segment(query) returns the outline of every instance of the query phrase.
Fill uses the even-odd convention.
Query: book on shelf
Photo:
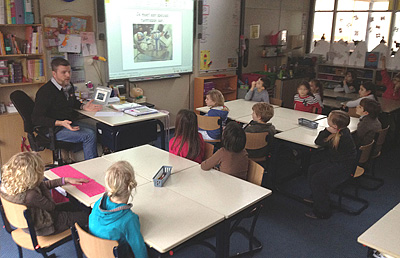
[[[111,104],[111,107],[116,110],[118,111],[122,111],[138,107],[142,106],[141,105],[136,103],[126,103],[122,104]]]
[[[134,116],[138,116],[147,115],[149,114],[158,113],[159,111],[155,109],[150,108],[146,106],[139,106],[141,107],[137,107],[125,110],[124,113]]]
[[[5,0],[6,16],[6,18],[7,24],[12,24],[11,11],[11,0]]]
[[[32,5],[32,0],[23,0],[24,4],[24,16],[25,24],[33,24],[34,22],[34,17]]]
[[[0,0],[0,24],[6,24],[6,15],[5,0]]]

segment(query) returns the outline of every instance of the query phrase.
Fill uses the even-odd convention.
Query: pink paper
[[[105,192],[105,188],[94,180],[88,177],[77,170],[68,165],[64,166],[63,166],[52,169],[51,170],[53,173],[60,177],[84,178],[90,180],[88,183],[84,183],[81,185],[74,185],[77,189],[84,193],[88,196],[91,197]]]

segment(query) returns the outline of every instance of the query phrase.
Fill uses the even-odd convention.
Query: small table
[[[146,179],[151,181],[153,177],[163,165],[172,166],[172,174],[176,173],[188,168],[198,165],[198,163],[175,155],[150,145],[143,145],[137,147],[122,151],[117,152],[103,156],[105,157],[103,158],[111,162],[115,162],[121,160],[125,160],[129,162],[133,167],[136,174],[141,176]]]
[[[369,247],[377,250],[383,254],[387,254],[393,257],[400,257],[400,210],[396,209],[393,209],[390,211],[367,230],[363,234],[358,237],[357,241],[362,244]]]
[[[123,126],[124,125],[146,121],[154,119],[160,128],[161,134],[161,147],[165,150],[165,142],[166,136],[165,138],[164,124],[159,120],[168,116],[168,114],[161,112],[145,115],[135,117],[124,113],[120,116],[115,116],[111,115],[106,117],[102,116],[96,116],[96,112],[91,112],[83,110],[79,110],[78,112],[99,122],[107,125],[113,127]],[[117,111],[105,105],[101,111],[101,112],[105,112],[116,113]]]
[[[227,108],[228,106],[229,110],[228,117],[233,120],[237,120],[236,119],[247,115],[251,115],[253,111],[252,110],[253,105],[259,102],[249,101],[247,101],[243,99],[235,99],[237,100],[228,101],[224,103]],[[210,109],[209,107],[206,106],[197,108],[195,109],[203,113],[207,113]],[[274,109],[278,108],[278,106],[276,105],[271,105],[275,108]]]
[[[298,121],[298,118],[305,118],[312,121],[316,121],[320,119],[326,118],[326,116],[325,115],[317,114],[306,112],[295,110],[287,108],[276,108],[278,109],[274,109],[274,116],[280,117],[291,120]]]
[[[331,98],[340,98],[343,100],[341,101],[351,100],[359,98],[359,94],[357,93],[350,93],[340,92],[336,92],[332,89],[324,89],[324,97]]]

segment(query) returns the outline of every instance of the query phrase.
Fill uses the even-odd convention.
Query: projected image
[[[163,61],[172,60],[173,55],[172,32],[172,24],[133,24],[133,40],[134,58],[134,62],[140,62]]]

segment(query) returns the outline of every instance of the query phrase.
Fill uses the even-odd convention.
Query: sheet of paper
[[[97,117],[114,117],[123,116],[123,112],[105,112],[99,111],[101,112],[98,112],[94,115]]]
[[[84,178],[90,180],[88,183],[85,183],[81,185],[74,185],[76,188],[90,197],[100,194],[105,192],[105,188],[94,180],[88,177],[77,170],[68,165],[64,166],[63,166],[52,169],[51,170],[53,173],[60,177]]]
[[[59,34],[58,37],[59,41],[59,45],[58,48],[59,52],[65,52],[76,53],[80,53],[81,51],[81,37],[78,35],[73,35]]]

